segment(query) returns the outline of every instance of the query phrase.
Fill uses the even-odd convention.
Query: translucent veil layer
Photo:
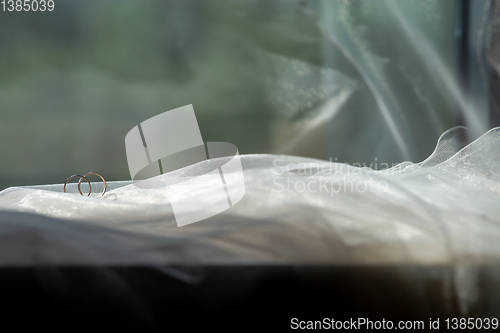
[[[407,162],[379,171],[369,168],[289,156],[267,155],[241,155],[246,191],[242,201],[224,213],[185,227],[177,227],[169,201],[180,189],[167,184],[178,183],[178,178],[199,174],[210,163],[206,161],[153,178],[164,186],[156,189],[142,189],[129,182],[112,182],[105,198],[84,197],[77,193],[62,193],[63,184],[8,188],[0,193],[1,222],[0,227],[0,265],[81,264],[258,263],[410,264],[489,263],[498,261],[500,250],[498,246],[500,206],[500,174],[499,170],[500,128],[493,129],[463,148],[457,143],[463,128],[455,128],[442,135],[433,154],[420,164]],[[209,184],[201,183],[196,189],[190,188],[192,197],[202,201],[210,196]],[[68,192],[76,192],[76,184],[70,184]],[[99,183],[92,185],[99,192]]]

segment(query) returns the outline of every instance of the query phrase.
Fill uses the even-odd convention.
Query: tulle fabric
[[[500,257],[498,242],[500,238],[500,128],[493,129],[465,147],[459,143],[464,128],[453,128],[442,135],[433,154],[422,163],[407,162],[382,170],[290,156],[266,155],[240,155],[247,193],[240,202],[223,213],[185,227],[177,227],[169,199],[179,191],[188,190],[200,203],[210,197],[210,184],[202,183],[184,190],[178,183],[184,179],[194,179],[211,166],[209,160],[151,179],[159,185],[153,189],[140,188],[131,182],[108,182],[108,190],[103,199],[98,199],[103,184],[92,183],[93,196],[85,197],[77,193],[76,184],[69,184],[67,193],[63,193],[63,184],[8,188],[0,192],[0,266],[51,265],[81,264],[86,265],[187,264],[341,264],[354,265],[377,264],[467,264],[496,263]]]

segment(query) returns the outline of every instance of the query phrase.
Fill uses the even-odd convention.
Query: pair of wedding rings
[[[104,189],[99,198],[103,197],[106,191],[107,187],[105,179],[99,174],[94,172],[89,172],[83,175],[73,175],[68,178],[64,184],[64,191],[66,194],[66,186],[71,179],[79,177],[80,179],[78,183],[78,188],[79,192],[83,197],[83,194],[81,190],[81,184],[83,180],[87,181],[87,182],[89,186],[89,191],[87,196],[90,196],[91,192],[91,185],[90,181],[86,178],[86,176],[91,175],[96,175],[102,179],[104,185]]]

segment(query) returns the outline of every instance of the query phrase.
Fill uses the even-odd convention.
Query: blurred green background
[[[123,141],[127,132],[138,123],[167,110],[193,103],[204,141],[226,141],[237,145],[241,154],[271,153],[296,155],[352,163],[394,163],[406,160],[421,161],[431,153],[440,134],[453,125],[454,103],[452,93],[434,76],[453,75],[456,66],[455,1],[329,1],[261,0],[193,1],[181,0],[159,1],[72,1],[56,1],[54,12],[0,12],[0,189],[15,185],[61,183],[71,174],[93,171],[101,173],[108,180],[130,180]],[[430,70],[425,54],[418,53],[420,43],[425,43],[445,66],[441,73]],[[406,24],[419,33],[420,40],[404,31]]]

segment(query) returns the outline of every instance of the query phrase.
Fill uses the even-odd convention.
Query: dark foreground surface
[[[0,273],[1,319],[4,327],[12,327],[11,331],[48,329],[52,331],[100,331],[108,329],[112,331],[180,331],[196,329],[254,330],[290,330],[298,325],[307,326],[307,321],[342,320],[364,318],[374,321],[385,319],[397,325],[399,321],[423,321],[425,331],[429,330],[429,320],[440,318],[440,330],[446,329],[444,319],[460,317],[464,310],[457,292],[453,267],[380,266],[374,267],[286,266],[210,266],[204,267],[56,267],[2,269]],[[467,307],[467,317],[490,317],[499,312],[487,299],[488,288],[495,285],[491,278],[498,268],[479,268],[476,282],[485,288],[477,290],[475,301]],[[364,325],[356,330],[371,328]]]

